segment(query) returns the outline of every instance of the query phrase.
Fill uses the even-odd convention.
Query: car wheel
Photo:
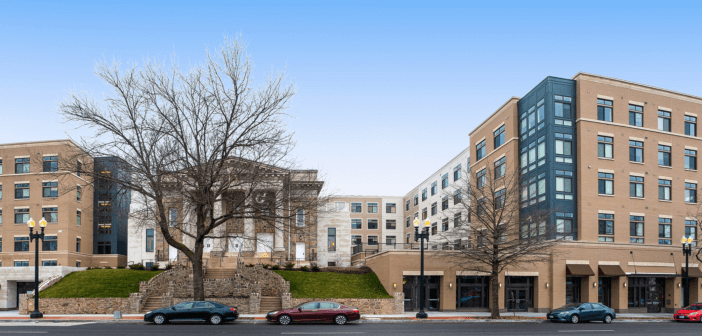
[[[278,317],[278,323],[280,323],[282,325],[287,325],[291,323],[292,321],[291,317],[288,315],[282,315]]]
[[[334,319],[334,323],[338,325],[342,325],[346,324],[347,320],[348,320],[346,316],[344,315],[336,315]]]
[[[571,316],[570,321],[570,322],[575,324],[579,322],[579,316],[575,314]]]
[[[158,325],[161,325],[167,322],[167,318],[162,314],[158,314],[153,318],[153,322]]]
[[[612,321],[612,316],[610,315],[605,315],[604,319],[603,320],[604,323],[607,324],[611,323]]]
[[[209,317],[209,322],[214,325],[217,325],[222,323],[222,316],[218,314],[214,314]]]

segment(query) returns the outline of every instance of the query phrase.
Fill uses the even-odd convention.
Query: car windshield
[[[694,306],[689,306],[682,309],[684,310],[702,310],[702,306],[692,305]]]
[[[577,308],[582,304],[580,303],[572,303],[565,305],[557,309],[562,310],[569,310]]]

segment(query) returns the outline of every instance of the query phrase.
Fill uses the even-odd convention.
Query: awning
[[[690,267],[689,270],[689,277],[702,277],[702,271],[697,267]],[[680,274],[684,277],[685,273],[685,267],[682,267]]]
[[[626,275],[626,274],[620,265],[599,265],[599,270],[602,275],[607,276],[622,276]]]
[[[569,275],[582,276],[594,276],[595,274],[590,265],[586,264],[567,264],[566,267]]]
[[[630,266],[630,271],[634,271],[627,274],[629,276],[637,276],[660,277],[679,277],[680,275],[674,267],[656,266],[638,266],[634,268]]]

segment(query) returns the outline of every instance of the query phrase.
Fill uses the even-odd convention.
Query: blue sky
[[[270,2],[266,1],[180,2],[16,2],[0,1],[0,143],[78,137],[89,132],[61,122],[56,106],[72,88],[83,89],[101,98],[106,87],[93,75],[94,63],[102,58],[141,63],[145,57],[168,57],[175,51],[183,67],[203,61],[206,47],[219,47],[225,35],[242,34],[256,65],[256,79],[287,66],[287,75],[294,80],[298,90],[289,111],[295,117],[287,123],[299,143],[294,153],[302,167],[320,169],[331,191],[341,194],[403,195],[469,145],[468,133],[511,96],[521,96],[548,75],[570,78],[579,71],[605,75],[702,96],[702,25],[699,20],[702,14],[699,4],[666,2],[679,8],[653,8],[654,2],[586,2],[592,7],[564,8],[565,1],[538,3],[538,8],[512,8],[525,3],[487,2],[492,8],[470,8],[470,2],[295,2]]]

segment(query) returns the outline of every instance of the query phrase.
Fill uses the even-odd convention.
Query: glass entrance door
[[[606,306],[611,307],[611,278],[607,277],[600,277],[598,281],[599,288],[598,289],[598,302],[603,304]]]
[[[508,311],[527,311],[528,307],[528,289],[511,289],[507,291],[508,297]]]
[[[415,311],[420,309],[420,305],[419,303],[421,292],[420,293],[421,285],[420,276],[404,276],[403,292],[405,293],[405,303],[404,301],[405,311]],[[440,276],[425,276],[425,310],[440,310]]]

